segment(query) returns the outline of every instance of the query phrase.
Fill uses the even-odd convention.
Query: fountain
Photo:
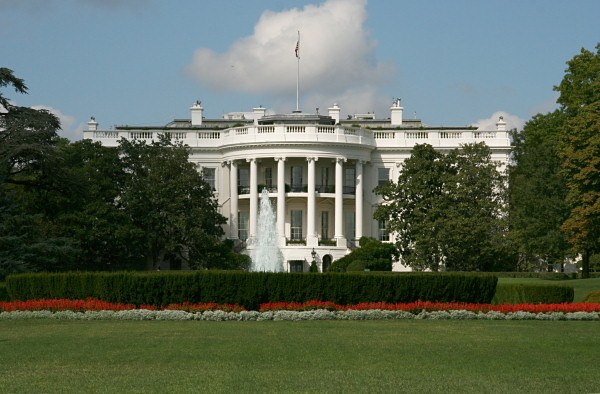
[[[257,229],[257,233],[252,254],[252,262],[251,271],[279,272],[283,272],[283,256],[278,245],[278,235],[275,216],[268,194],[267,188],[262,190],[260,198],[260,205],[258,214]]]

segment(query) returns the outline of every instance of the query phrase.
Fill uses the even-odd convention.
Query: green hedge
[[[550,280],[564,280],[577,279],[577,273],[550,272],[495,272],[494,274],[501,278],[534,278]]]
[[[490,275],[481,275],[446,273],[413,273],[401,275],[390,275],[374,273],[249,273],[238,271],[193,271],[189,272],[98,272],[20,274],[8,276],[6,284],[11,298],[16,300],[41,299],[82,299],[92,297],[108,301],[161,306],[171,303],[196,302],[236,303],[255,310],[263,302],[302,302],[312,300],[330,301],[339,304],[354,304],[362,302],[409,302],[419,300],[489,303],[495,292],[497,277]]]
[[[10,299],[5,283],[1,282],[0,283],[0,301],[9,301]]]
[[[497,304],[519,304],[523,303],[538,304],[538,303],[547,304],[573,302],[574,296],[574,288],[570,286],[550,284],[512,284],[498,283],[492,303]]]
[[[583,301],[585,303],[600,303],[600,291],[588,291],[590,292],[586,293]]]

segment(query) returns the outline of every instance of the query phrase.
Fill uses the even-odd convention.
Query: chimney
[[[200,126],[202,125],[203,113],[203,107],[201,106],[201,102],[202,101],[198,100],[190,107],[191,113],[191,125],[194,126]]]
[[[329,116],[335,121],[335,124],[339,124],[340,120],[340,112],[341,110],[337,103],[335,103],[334,102],[333,107],[328,108],[329,112]]]
[[[88,123],[88,131],[97,131],[99,123],[97,121],[96,123],[95,117],[92,116],[89,122]]]
[[[394,100],[390,109],[391,113],[391,125],[394,126],[402,126],[403,118],[403,107],[401,107],[400,102],[401,101],[399,98]]]
[[[507,123],[503,120],[503,116],[501,116],[500,115],[499,120],[496,124],[498,132],[499,131],[506,131],[506,127]]]
[[[257,108],[253,108],[254,118],[254,124],[257,125],[259,119],[265,116],[266,110],[266,109],[262,107],[262,105]]]

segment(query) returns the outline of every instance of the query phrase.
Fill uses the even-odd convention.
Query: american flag
[[[298,39],[297,44],[295,48],[295,54],[298,59],[299,57],[299,41]]]

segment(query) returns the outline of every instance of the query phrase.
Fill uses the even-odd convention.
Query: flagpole
[[[299,50],[300,36],[300,31],[298,31],[298,39],[296,48],[297,66],[297,92],[296,97],[297,95],[296,112],[299,112],[299,79],[300,72],[299,74],[300,62],[300,54]]]

